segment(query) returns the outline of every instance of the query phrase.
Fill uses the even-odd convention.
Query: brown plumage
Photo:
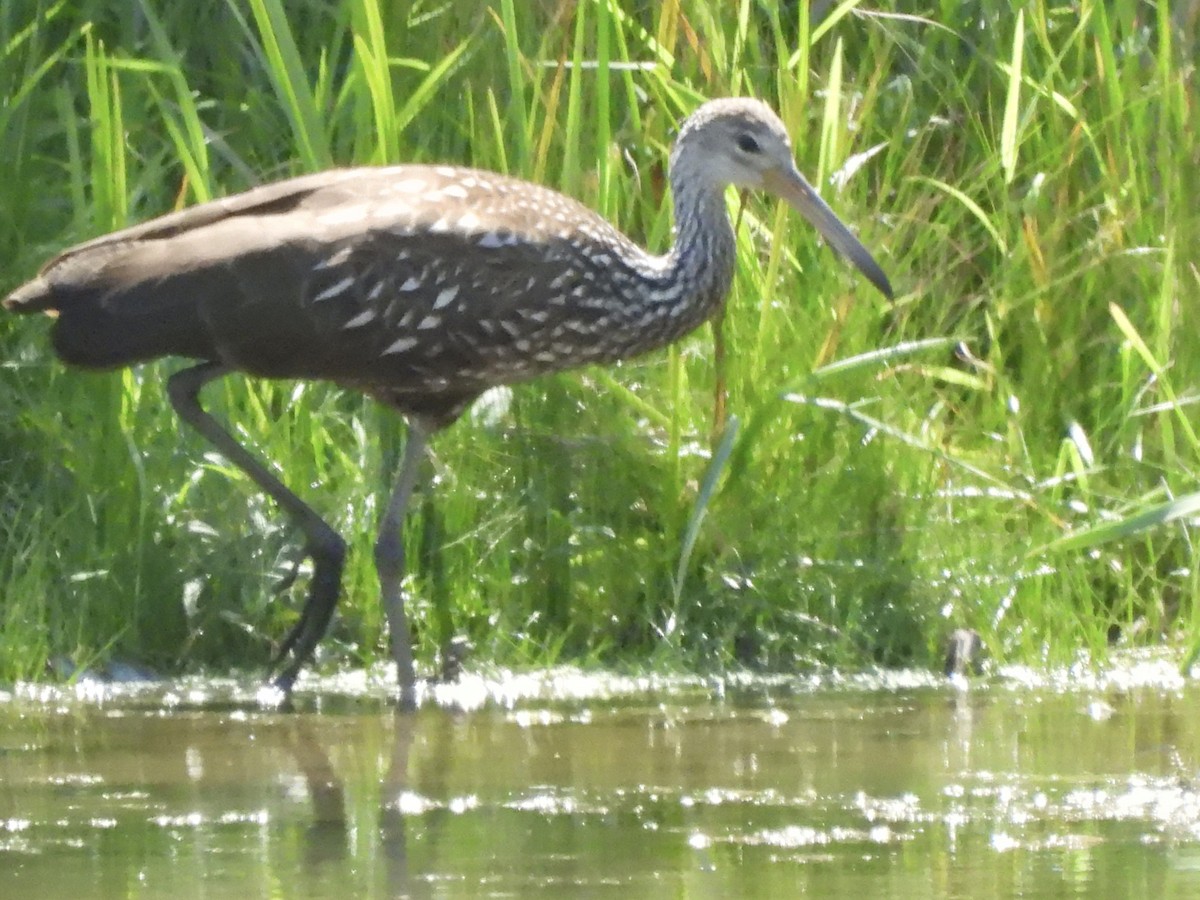
[[[314,572],[301,620],[284,642],[277,682],[287,690],[323,635],[337,600],[345,548],[341,538],[199,407],[198,392],[209,380],[234,371],[262,377],[324,379],[367,393],[408,417],[410,430],[400,474],[380,529],[376,557],[403,702],[415,701],[413,668],[400,588],[403,565],[400,527],[429,433],[451,424],[486,388],[590,363],[612,362],[666,345],[710,318],[723,304],[734,272],[734,239],[724,202],[727,185],[768,190],[791,203],[886,295],[892,290],[877,264],[797,172],[785,128],[771,110],[754,100],[719,100],[705,104],[684,123],[670,157],[677,243],[665,256],[647,253],[586,207],[549,189],[492,173],[464,168],[416,165],[336,170],[275,183],[158,218],[68,249],[3,302],[13,312],[54,311],[53,348],[66,363],[89,368],[116,368],[170,355],[201,361],[171,377],[168,390],[175,409],[292,515],[305,534]]]

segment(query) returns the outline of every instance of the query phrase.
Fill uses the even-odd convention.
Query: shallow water
[[[25,687],[0,697],[0,898],[101,897],[687,897],[1200,897],[1200,684],[1179,678],[1169,663],[1136,662],[1100,677],[1069,673],[1051,680],[1013,669],[987,682],[954,685],[919,673],[797,679],[622,679],[564,670],[468,680],[430,693],[419,713],[404,716],[388,709],[386,682],[360,674],[304,683],[292,712],[272,710],[237,684],[207,681],[135,686]]]

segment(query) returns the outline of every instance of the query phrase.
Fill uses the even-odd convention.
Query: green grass
[[[465,633],[481,659],[519,665],[558,661],[699,668],[936,663],[943,634],[974,626],[997,657],[1046,663],[1103,654],[1115,628],[1196,656],[1197,551],[1191,536],[1200,448],[1193,423],[1200,379],[1200,345],[1185,325],[1200,313],[1196,3],[996,3],[784,4],[681,2],[413,3],[202,0],[168,12],[156,4],[23,0],[0,10],[0,290],[17,286],[53,251],[115,227],[280,177],[337,164],[446,160],[515,173],[568,191],[659,251],[671,240],[663,164],[674,127],[703,97],[748,93],[771,101],[792,128],[800,165],[875,252],[899,292],[888,305],[787,211],[763,197],[733,198],[741,261],[726,316],[666,352],[525,385],[436,438],[427,491],[406,531],[420,660],[428,666],[444,638]],[[296,535],[246,481],[175,422],[162,387],[176,360],[103,376],[64,370],[50,355],[46,322],[8,316],[0,327],[0,679],[36,676],[48,657],[118,654],[172,670],[259,664],[297,616],[304,582],[278,599],[267,588],[296,555]],[[364,399],[324,385],[227,380],[205,393],[209,404],[352,542],[343,605],[323,651],[329,665],[374,661],[385,647],[370,548],[404,436],[401,422]]]

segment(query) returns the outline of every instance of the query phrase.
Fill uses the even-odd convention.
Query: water
[[[100,897],[693,897],[950,898],[1009,897],[1200,898],[1200,685],[1177,677],[1169,663],[1136,662],[1100,677],[1042,678],[1014,670],[986,683],[954,686],[925,674],[756,680],[618,679],[566,670],[468,681],[456,689],[440,688],[416,715],[395,714],[385,702],[386,685],[360,674],[309,683],[291,713],[269,709],[236,684],[213,682],[61,689],[24,688],[0,697],[0,896],[6,900]]]

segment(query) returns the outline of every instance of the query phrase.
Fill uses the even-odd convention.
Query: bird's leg
[[[411,637],[404,608],[402,581],[405,563],[402,530],[404,517],[428,442],[428,429],[416,416],[409,418],[408,434],[398,476],[380,525],[375,548],[375,561],[381,589],[381,599],[387,616],[391,652],[396,664],[401,707],[412,708],[416,705],[415,676],[412,652]]]
[[[726,375],[726,346],[724,328],[725,315],[722,309],[711,320],[714,352],[713,356],[715,376],[714,383],[714,401],[712,433],[710,442],[712,449],[716,448],[725,429],[727,416],[728,386]]]
[[[314,568],[308,595],[299,621],[288,634],[271,663],[275,668],[290,654],[291,658],[278,674],[274,682],[281,690],[289,691],[300,669],[310,660],[330,621],[338,599],[346,550],[345,542],[321,517],[290,490],[247,450],[215,419],[199,405],[199,391],[210,381],[229,373],[230,368],[218,362],[206,362],[176,373],[168,381],[168,394],[177,414],[197,431],[269,496],[279,504],[305,534],[305,554],[312,559]]]

